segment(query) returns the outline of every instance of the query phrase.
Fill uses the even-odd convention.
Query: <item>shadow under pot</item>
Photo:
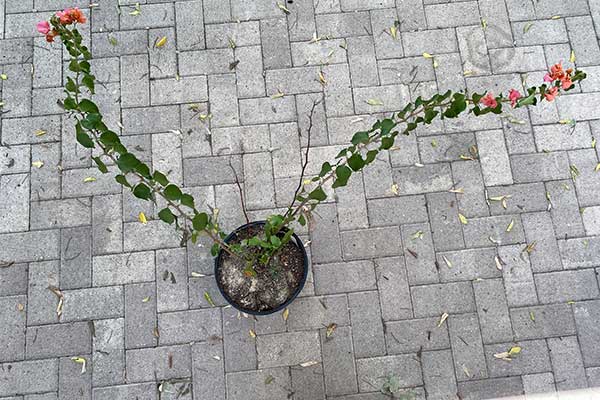
[[[306,282],[308,273],[308,259],[304,245],[297,235],[293,234],[291,240],[265,265],[258,263],[254,264],[255,276],[250,276],[245,272],[247,265],[245,261],[232,256],[221,249],[215,260],[215,276],[218,287],[222,295],[228,303],[241,312],[254,315],[266,315],[275,313],[287,307],[301,292]],[[259,221],[246,224],[238,228],[226,237],[224,241],[229,244],[235,244],[264,232],[265,221]],[[282,230],[281,237],[286,232]]]

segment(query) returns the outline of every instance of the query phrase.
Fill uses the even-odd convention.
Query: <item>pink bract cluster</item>
[[[81,10],[80,11],[77,7],[73,8],[68,8],[62,11],[57,12],[56,15],[60,24],[65,25],[69,25],[75,23],[85,23],[87,19]],[[58,31],[55,29],[53,29],[48,21],[41,21],[36,25],[37,31],[45,36],[47,42],[53,42],[55,37],[58,35]]]

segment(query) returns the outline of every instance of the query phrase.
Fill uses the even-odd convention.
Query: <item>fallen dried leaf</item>
[[[302,363],[299,365],[302,367],[308,367],[316,365],[320,362],[317,361],[310,361]]]
[[[496,268],[501,271],[503,270],[503,262],[500,258],[499,256],[495,256],[495,260]]]
[[[134,7],[134,10],[129,13],[129,15],[136,16],[140,15],[141,13],[141,8],[140,3],[136,3]]]
[[[193,271],[191,273],[192,278],[193,277],[205,277],[206,275]]]
[[[553,20],[557,20],[561,18],[561,16],[559,15],[554,15],[556,16],[552,16],[551,19]]]
[[[280,92],[277,93],[272,95],[271,98],[272,99],[276,99],[284,97],[284,93]]]
[[[0,79],[2,80],[6,80],[8,79],[7,75],[3,73],[4,74],[0,74]]]
[[[366,101],[368,105],[375,106],[383,106],[384,104],[381,100],[377,99],[369,99]]]
[[[145,303],[149,302],[150,298],[151,297],[146,297],[142,299],[142,302]]]
[[[215,307],[216,305],[213,300],[209,293],[206,290],[204,293],[204,297],[210,306]]]
[[[422,239],[424,234],[423,231],[420,230],[411,235],[411,239]]]
[[[144,213],[145,212],[140,212],[138,216],[139,221],[143,224],[147,224],[147,219]]]
[[[53,286],[49,286],[48,289],[57,296],[59,300],[56,311],[58,318],[60,318],[62,314],[63,304],[64,300],[64,296],[62,292],[57,288]]]
[[[24,305],[20,303],[18,303],[17,306],[17,310],[19,311],[23,311],[24,309]]]
[[[252,338],[256,338],[256,334],[254,330],[250,329],[249,332],[249,334]]]
[[[281,10],[287,15],[289,15],[291,13],[289,9],[283,5],[279,3],[277,3],[277,7]]]
[[[459,213],[458,214],[459,219],[462,224],[466,225],[468,224],[468,220],[463,214]]]
[[[528,22],[523,28],[523,33],[527,33],[530,30],[534,23],[532,22]]]
[[[282,314],[282,317],[284,321],[287,321],[289,316],[289,309],[287,308],[285,308]]]
[[[96,178],[92,177],[87,177],[85,178],[84,178],[83,182],[87,183],[96,181]]]
[[[437,325],[438,328],[440,328],[445,321],[446,321],[449,316],[449,314],[445,312],[446,313],[443,313]]]
[[[160,48],[164,46],[167,42],[167,38],[168,37],[164,36],[158,40],[155,45],[156,48]]]
[[[47,132],[47,131],[40,129],[36,129],[38,130],[34,131],[34,134],[38,137],[45,135]]]
[[[72,357],[71,360],[74,361],[74,362],[82,365],[81,374],[84,374],[86,371],[86,359],[81,357]]]
[[[35,161],[31,163],[32,166],[37,168],[41,168],[44,164],[44,162],[40,161]]]
[[[429,53],[425,52],[422,54],[424,58],[430,59],[433,58],[433,57],[434,56]]]
[[[533,311],[530,311],[529,316],[531,321],[535,322],[535,315]]]
[[[442,256],[442,257],[448,268],[452,268],[453,265],[452,264],[446,257],[447,256]]]
[[[569,62],[574,63],[576,60],[576,58],[574,50],[572,50],[570,54]]]
[[[275,379],[272,375],[268,375],[265,379],[264,383],[266,384],[264,385],[268,385],[272,383]]]
[[[510,232],[513,229],[514,225],[514,220],[511,220],[511,221],[507,227],[506,230],[506,232]]]
[[[392,184],[391,188],[391,192],[395,195],[399,195],[399,188],[398,184],[394,184],[396,183]]]
[[[326,330],[326,337],[328,338],[332,336],[335,331],[337,327],[337,324],[333,323],[329,324]]]

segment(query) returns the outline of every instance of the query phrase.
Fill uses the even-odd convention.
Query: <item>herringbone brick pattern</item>
[[[598,171],[600,128],[600,0],[503,0],[455,1],[435,0],[141,0],[138,14],[133,0],[0,0],[0,399],[12,399],[372,400],[389,398],[378,393],[386,387],[417,399],[470,399],[600,386],[600,175]],[[141,202],[93,167],[90,152],[76,144],[72,125],[56,103],[66,79],[66,55],[59,44],[48,45],[35,31],[35,23],[55,11],[75,4],[92,17],[83,30],[94,54],[93,69],[100,81],[96,98],[109,124],[138,155],[193,192],[202,203],[219,208],[227,230],[245,222],[230,162],[239,174],[251,216],[257,219],[287,205],[299,176],[312,102],[319,102],[313,117],[311,174],[357,131],[420,95],[453,89],[504,91],[539,82],[549,65],[560,60],[588,71],[589,78],[557,102],[504,115],[439,122],[399,140],[395,149],[381,158],[316,211],[314,230],[301,232],[310,245],[312,275],[302,296],[289,309],[289,316],[245,318],[218,296],[206,247],[181,247],[171,228],[157,220],[152,205]],[[518,346],[523,350],[509,362],[493,356]],[[148,217],[147,225],[137,221],[140,211]]]

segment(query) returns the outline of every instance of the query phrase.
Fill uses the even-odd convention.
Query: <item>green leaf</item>
[[[89,89],[90,93],[93,94],[95,93],[95,83],[94,85],[95,78],[94,76],[86,73],[82,80],[82,84]]]
[[[120,144],[120,140],[118,136],[115,132],[111,131],[106,131],[101,134],[99,138],[100,142],[106,146],[111,147]]]
[[[77,93],[79,92],[77,83],[70,77],[67,78],[67,84],[66,82],[65,89],[69,92]]]
[[[167,199],[172,200],[180,200],[182,196],[182,193],[178,186],[174,185],[175,184],[171,184],[167,186],[166,186],[164,190],[164,193]]]
[[[79,64],[80,67],[82,71],[89,73],[90,69],[90,63],[86,61],[81,61]]]
[[[437,110],[431,109],[425,110],[424,121],[426,124],[430,124],[432,121],[439,113]]]
[[[369,138],[369,132],[365,132],[361,131],[362,132],[356,132],[353,136],[351,140],[351,141],[353,145],[357,145],[361,143],[365,143],[368,142]]]
[[[215,243],[211,248],[211,254],[214,258],[215,257],[219,254],[220,248],[219,244],[217,243]]]
[[[362,168],[364,167],[365,163],[361,155],[357,153],[354,153],[348,160],[348,164],[354,171],[358,171]]]
[[[346,186],[348,180],[352,173],[352,170],[348,167],[344,165],[343,165],[336,167],[336,177],[337,177],[332,186],[334,188]]]
[[[87,99],[82,99],[79,104],[79,107],[82,112],[87,113],[99,113],[99,110],[95,103]]]
[[[65,110],[72,110],[77,108],[77,104],[75,100],[71,97],[70,96],[66,98],[63,103],[63,106]]]
[[[163,221],[169,224],[171,224],[175,221],[175,217],[171,210],[169,208],[165,208],[161,210],[160,210],[158,214],[158,217]]]
[[[328,162],[326,162],[322,164],[321,171],[319,172],[319,176],[322,177],[323,177],[332,170],[331,164]]]
[[[323,201],[326,200],[327,196],[321,187],[319,187],[315,189],[309,194],[309,198],[315,200],[319,201]]]
[[[101,157],[95,157],[91,158],[93,159],[97,166],[99,170],[103,173],[108,173],[108,169],[105,164],[100,158]]]
[[[167,186],[169,181],[168,182],[168,178],[165,175],[158,171],[154,171],[153,178],[156,182],[163,186]]]
[[[275,236],[271,236],[270,240],[272,245],[276,247],[277,248],[282,245],[280,237]]]
[[[91,148],[90,149],[95,147],[94,143],[87,133],[82,128],[80,123],[78,122],[76,125],[76,138],[79,144],[80,143],[83,147],[87,148]]]
[[[79,63],[76,59],[72,59],[69,64],[69,70],[76,73],[81,71],[81,67]]]
[[[145,164],[141,162],[136,166],[135,171],[137,172],[145,178],[148,179],[152,179],[152,176],[150,172],[149,167]]]
[[[365,162],[367,165],[373,162],[377,156],[378,152],[377,150],[371,150],[367,152]]]
[[[133,191],[134,196],[141,199],[148,200],[152,197],[152,192],[150,188],[146,185],[143,183],[138,183],[140,184],[136,185]]]
[[[381,134],[384,136],[388,135],[391,131],[397,124],[391,119],[384,119],[381,123]]]
[[[180,200],[181,204],[193,209],[195,206],[194,202],[194,198],[191,195],[187,194],[182,194],[181,198]]]
[[[534,105],[537,103],[537,99],[536,98],[535,93],[523,98],[522,98],[517,101],[517,106],[519,107],[523,106]]]
[[[140,161],[133,154],[129,153],[125,153],[118,158],[116,162],[119,168],[122,172],[127,173],[135,170],[140,163]]]
[[[304,216],[302,215],[301,214],[298,218],[298,222],[301,226],[305,226],[306,224],[306,220]]]
[[[91,113],[87,115],[85,119],[81,120],[81,125],[85,128],[90,130],[97,129],[101,123],[102,117],[100,114],[95,113]]]
[[[131,188],[131,186],[124,175],[123,175],[120,174],[115,176],[115,180],[120,184],[129,188]]]
[[[382,140],[380,148],[384,150],[387,150],[391,148],[394,144],[394,138],[390,137],[383,137]]]
[[[209,219],[207,214],[205,213],[197,213],[194,217],[192,221],[193,228],[197,231],[201,231],[205,229],[208,223]]]

